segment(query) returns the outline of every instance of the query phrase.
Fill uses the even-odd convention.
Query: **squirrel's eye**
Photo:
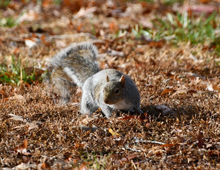
[[[120,90],[118,89],[116,89],[115,92],[116,95],[120,93]]]

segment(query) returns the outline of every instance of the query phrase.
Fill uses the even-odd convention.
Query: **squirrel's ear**
[[[123,88],[125,85],[125,77],[126,76],[122,75],[119,81],[121,84]]]
[[[109,79],[108,74],[106,78],[107,82],[109,82]]]

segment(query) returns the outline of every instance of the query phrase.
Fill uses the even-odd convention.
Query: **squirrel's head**
[[[109,77],[107,75],[106,81],[107,79],[107,82],[105,86],[104,87],[104,92],[103,90],[104,98],[104,102],[107,104],[115,104],[120,101],[124,99],[124,95],[123,95],[125,91],[125,84],[126,82],[125,77],[123,74],[120,79],[117,81],[109,81]]]

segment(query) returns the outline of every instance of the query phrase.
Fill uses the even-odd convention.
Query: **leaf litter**
[[[144,2],[135,4],[129,4],[119,1],[105,2],[91,1],[77,1],[75,6],[71,5],[71,1],[65,0],[59,7],[46,0],[41,7],[32,2],[26,4],[25,2],[16,3],[10,9],[15,17],[21,15],[14,8],[18,9],[27,8],[28,10],[20,19],[16,28],[6,28],[0,27],[1,38],[0,59],[13,54],[22,56],[22,63],[29,61],[34,61],[43,65],[49,57],[53,56],[58,51],[72,42],[91,41],[97,45],[99,52],[99,62],[101,68],[115,68],[131,76],[138,86],[141,96],[141,107],[144,112],[144,115],[129,115],[129,113],[122,113],[110,119],[104,118],[99,109],[93,116],[80,115],[78,105],[82,94],[74,86],[71,103],[64,105],[58,104],[59,95],[50,93],[43,83],[38,83],[27,86],[17,86],[5,84],[0,84],[0,150],[1,168],[28,169],[142,169],[150,168],[181,169],[220,169],[219,153],[220,145],[219,114],[220,108],[219,104],[220,96],[219,67],[213,64],[214,54],[208,50],[202,51],[203,46],[199,45],[193,46],[189,43],[177,43],[178,47],[169,43],[169,38],[165,39],[155,40],[147,36],[140,28],[135,25],[141,23],[146,28],[155,29],[153,24],[156,14],[173,13],[177,10],[184,9],[183,5],[178,3],[169,7]],[[199,2],[188,9],[189,14],[208,13],[213,12],[217,7],[213,8],[212,1],[207,8]],[[8,8],[5,14],[10,13]]]

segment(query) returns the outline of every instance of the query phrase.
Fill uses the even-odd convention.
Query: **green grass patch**
[[[139,39],[157,41],[165,40],[171,44],[175,46],[182,42],[186,42],[186,43],[190,42],[191,45],[196,45],[200,44],[203,45],[204,49],[208,49],[218,56],[220,56],[220,35],[217,31],[220,29],[220,25],[217,13],[215,12],[208,16],[203,15],[199,17],[190,16],[186,13],[174,15],[169,13],[168,12],[167,16],[162,17],[158,17],[152,21],[153,25],[153,29],[147,29],[140,25],[135,25],[135,27],[131,29],[130,33],[136,38]],[[121,36],[127,33],[127,31],[120,30],[116,36],[117,37]]]
[[[17,19],[15,19],[11,17],[6,17],[8,18],[4,18],[0,19],[0,27],[13,27],[17,25],[18,23],[17,24]]]
[[[10,4],[11,0],[1,0],[0,3],[0,8],[4,8],[8,6]]]
[[[105,154],[93,152],[91,153],[85,153],[80,156],[82,156],[81,159],[85,161],[87,165],[87,167],[89,167],[93,169],[97,169],[104,170],[107,168],[108,160],[112,155],[112,153]]]
[[[39,69],[35,69],[34,67],[27,67],[28,62],[25,67],[21,64],[21,62],[20,58],[17,60],[16,61],[14,56],[12,56],[12,62],[10,65],[6,65],[5,62],[2,64],[0,64],[0,83],[8,84],[12,84],[19,85],[23,83],[26,83],[31,84],[36,81],[42,81],[42,77],[41,76],[44,71]]]
[[[191,44],[211,43],[213,40],[214,42],[215,34],[215,29],[219,26],[214,26],[217,14],[215,12],[206,19],[202,15],[200,18],[190,17],[189,17],[187,13],[175,15],[173,15],[169,13],[166,19],[157,18],[153,23],[155,28],[156,28],[155,32],[155,36],[154,39],[157,40],[164,39],[168,40],[173,43],[176,43],[184,41],[187,42],[191,42]]]
[[[176,44],[180,42],[189,42],[194,45],[199,44],[209,45],[214,42],[214,43],[218,42],[216,41],[216,37],[215,30],[220,29],[219,24],[217,26],[216,17],[216,13],[214,13],[207,18],[203,16],[202,16],[198,18],[193,17],[189,17],[187,13],[175,15],[168,13],[166,17],[162,18],[157,17],[157,19],[153,20],[153,29],[145,29],[141,26],[140,25],[136,25],[131,31],[132,35],[137,38],[146,37],[147,39],[151,39],[155,41],[158,41],[164,39],[168,41],[173,44]],[[120,30],[116,37],[127,31],[124,31],[124,32]],[[220,44],[220,42],[216,44]]]
[[[166,5],[173,5],[175,3],[183,3],[184,0],[163,0],[162,2]]]

